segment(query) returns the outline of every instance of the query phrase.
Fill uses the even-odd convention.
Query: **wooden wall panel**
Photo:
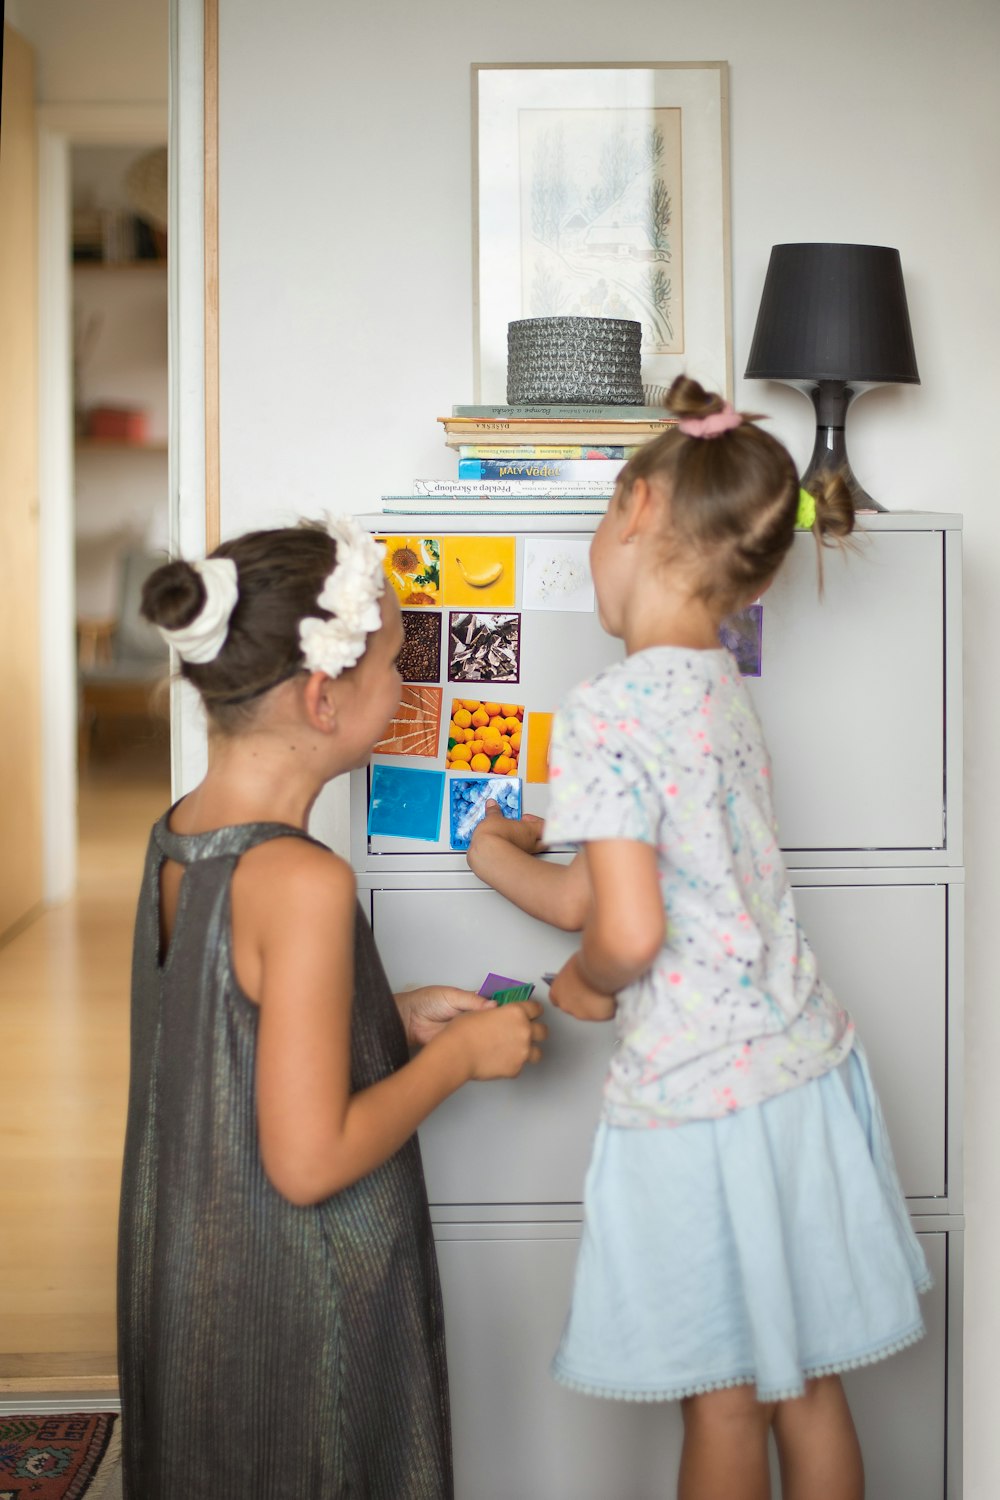
[[[0,938],[42,901],[41,720],[40,697],[37,429],[37,160],[34,97],[34,57],[31,49],[11,27],[4,27],[2,111],[0,122]]]

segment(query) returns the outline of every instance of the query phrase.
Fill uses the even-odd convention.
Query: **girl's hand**
[[[539,1019],[543,1009],[538,1001],[511,1002],[485,1013],[464,1015],[456,1018],[438,1044],[460,1046],[463,1050],[468,1079],[482,1080],[517,1076],[526,1063],[534,1064],[541,1060],[541,1045],[548,1036],[548,1029]]]
[[[574,954],[554,978],[549,988],[549,998],[556,1008],[579,1020],[599,1022],[611,1020],[618,1009],[615,997],[600,993],[585,981],[580,973],[579,954]]]
[[[439,1036],[446,1026],[460,1014],[496,1008],[495,1002],[469,991],[443,985],[423,986],[394,996],[406,1033],[408,1043],[412,1047],[424,1046]]]
[[[468,857],[471,865],[474,847],[479,854],[483,843],[491,837],[501,838],[526,853],[531,854],[537,853],[543,841],[544,820],[532,814],[526,814],[519,819],[506,819],[495,801],[491,800],[486,802],[485,815],[473,831]]]

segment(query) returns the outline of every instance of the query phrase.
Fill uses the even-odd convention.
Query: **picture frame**
[[[659,405],[676,374],[685,373],[732,398],[728,64],[715,62],[665,63],[473,65],[474,343],[475,401],[499,404],[506,402],[507,323],[534,316],[589,316],[635,318],[643,323],[642,378],[646,403]]]

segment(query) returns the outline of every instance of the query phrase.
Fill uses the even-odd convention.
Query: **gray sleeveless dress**
[[[444,1335],[440,1290],[421,1163],[415,1138],[369,1176],[317,1206],[296,1207],[280,1196],[264,1175],[257,1143],[254,1085],[257,1009],[239,990],[231,960],[230,880],[241,853],[272,838],[307,835],[281,824],[247,824],[189,837],[170,833],[167,814],[153,828],[139,903],[133,964],[131,1071],[119,1239],[119,1367],[122,1403],[124,1500],[444,1500],[453,1494]],[[356,976],[351,1045],[352,1088],[377,1082],[408,1061],[404,1031],[361,907],[356,919]],[[172,941],[163,964],[159,954],[159,871],[166,857],[186,866]]]

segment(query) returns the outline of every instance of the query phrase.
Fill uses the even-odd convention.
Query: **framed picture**
[[[473,65],[474,167],[474,305],[476,401],[499,404],[506,401],[507,325],[514,319],[547,316],[622,317],[642,322],[642,376],[646,402],[657,405],[676,374],[688,373],[710,388],[732,395],[728,155],[728,67],[724,62],[673,64]]]

